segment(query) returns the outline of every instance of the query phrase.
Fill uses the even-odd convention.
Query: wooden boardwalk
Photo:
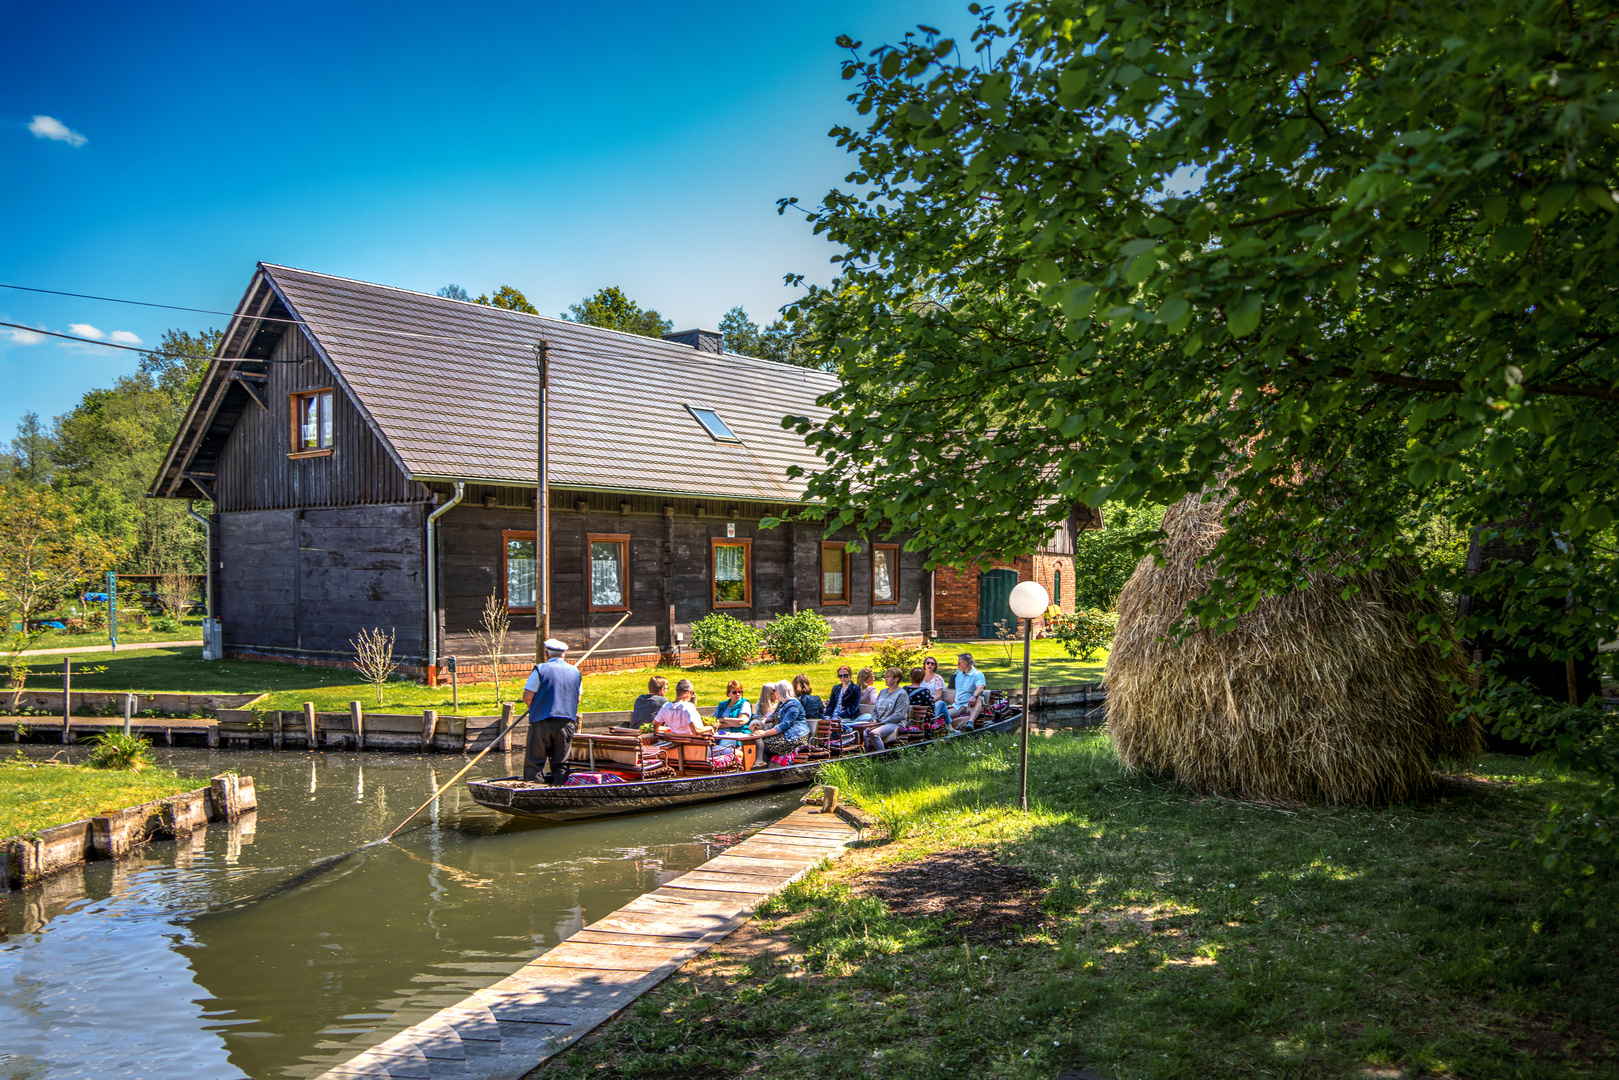
[[[331,1080],[441,1080],[516,1080],[618,1013],[688,961],[737,929],[761,901],[826,858],[840,855],[857,834],[841,817],[802,807],[705,864],[678,877],[583,929],[503,980],[370,1047],[318,1075]]]

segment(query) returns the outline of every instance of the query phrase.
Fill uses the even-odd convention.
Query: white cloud
[[[29,131],[38,138],[64,142],[74,147],[80,147],[87,143],[87,137],[69,128],[56,118],[46,115],[35,115],[27,126]]]
[[[58,142],[65,142],[70,146],[84,146],[89,140],[55,117],[35,117],[28,121],[28,130],[33,132],[36,139],[54,139]]]
[[[137,335],[132,332],[123,330],[113,331],[110,335],[110,341],[131,345],[139,345],[143,343]]]
[[[98,339],[106,336],[103,331],[89,324],[69,324],[69,330],[74,334],[81,337]]]
[[[6,338],[11,344],[20,345],[29,345],[36,344],[44,340],[44,336],[28,330],[6,327],[0,329],[0,334],[4,334]]]

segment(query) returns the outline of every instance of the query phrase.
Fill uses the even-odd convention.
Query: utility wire
[[[522,345],[506,341],[461,338],[368,326],[353,326],[316,319],[251,316],[242,313],[125,299],[0,283],[0,288],[162,309],[219,315],[225,317],[312,327],[435,341],[454,344],[495,346],[505,348],[522,348]],[[68,335],[54,334],[60,338]],[[35,330],[38,334],[48,332]]]
[[[195,354],[175,353],[166,353],[159,350],[102,341],[95,339],[59,333],[14,323],[0,322],[0,327],[14,328],[28,332],[102,347],[136,352],[141,354],[182,359],[216,359],[222,363],[244,362],[261,363],[301,363],[301,360],[273,360],[266,358],[226,358],[200,357]]]

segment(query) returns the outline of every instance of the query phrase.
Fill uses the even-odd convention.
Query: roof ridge
[[[670,347],[702,352],[691,346],[661,338],[575,321],[565,318],[518,311],[401,287],[336,275],[308,269],[260,261],[258,265],[266,271],[282,270],[390,291],[447,303],[467,305],[480,311],[500,311],[512,315],[539,319],[545,322],[612,334]],[[824,377],[837,383],[837,376],[831,373],[782,361],[736,353],[728,350],[715,355],[734,358],[791,369]]]

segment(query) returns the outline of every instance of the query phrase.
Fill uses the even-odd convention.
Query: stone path
[[[760,902],[826,858],[840,856],[858,833],[839,816],[803,807],[706,863],[678,877],[583,929],[503,980],[370,1047],[318,1075],[331,1080],[440,1080],[516,1080],[618,1013],[673,972],[741,926]]]

